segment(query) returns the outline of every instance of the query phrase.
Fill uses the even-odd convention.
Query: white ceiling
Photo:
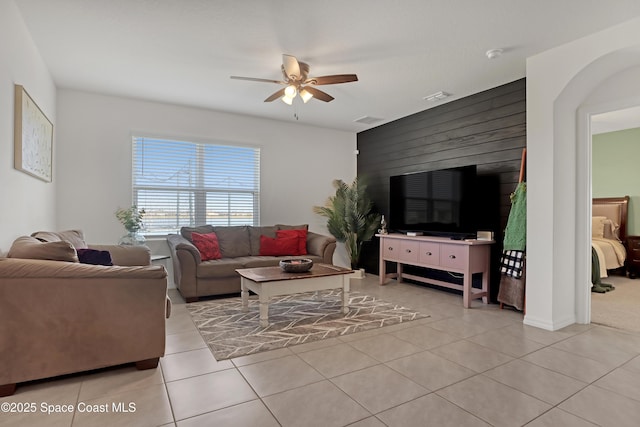
[[[425,96],[441,90],[453,94],[446,102],[525,77],[525,58],[640,15],[640,0],[326,0],[320,1],[230,0],[15,0],[38,48],[58,87],[171,103],[358,132],[439,105],[422,100]],[[291,107],[278,100],[266,104],[262,100],[280,88],[277,84],[230,80],[231,74],[280,80],[282,53],[290,54],[311,65],[310,76],[357,73],[359,82],[320,87],[336,99],[328,104],[314,99],[303,105],[298,97]],[[368,125],[353,122],[364,115],[384,119],[380,122]],[[489,61],[484,52],[494,48],[504,49],[503,56]]]

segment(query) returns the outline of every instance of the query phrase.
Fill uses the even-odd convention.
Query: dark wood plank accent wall
[[[357,175],[366,179],[370,195],[379,212],[388,216],[389,190],[389,177],[394,175],[477,164],[478,175],[497,182],[499,189],[494,201],[496,214],[494,230],[498,244],[494,245],[492,260],[492,295],[497,295],[498,271],[499,256],[502,251],[501,243],[510,209],[510,195],[514,190],[518,181],[522,150],[526,145],[526,82],[525,78],[411,115],[357,134],[358,157]],[[365,246],[363,259],[366,271],[378,272],[377,239]]]

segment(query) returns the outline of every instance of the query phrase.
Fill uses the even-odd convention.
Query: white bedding
[[[623,266],[626,258],[626,250],[623,244],[619,241],[615,239],[609,239],[596,237],[592,237],[592,245],[598,255],[600,265],[601,277],[607,277],[607,270],[618,268]]]

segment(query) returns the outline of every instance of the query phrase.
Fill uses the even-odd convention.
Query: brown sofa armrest
[[[323,263],[328,264],[333,264],[333,255],[336,248],[336,239],[331,236],[327,236],[308,231],[307,236],[307,253],[318,256],[323,258]]]
[[[151,258],[150,249],[146,246],[114,245],[106,245],[90,244],[87,246],[91,249],[106,251],[110,253],[113,264],[120,266],[143,266],[151,264]]]
[[[172,260],[175,284],[184,298],[193,298],[197,297],[197,281],[196,277],[197,267],[201,262],[201,255],[198,249],[189,241],[180,234],[168,234],[167,241],[170,251]]]
[[[178,234],[168,234],[167,239],[168,245],[172,253],[182,250],[189,252],[193,257],[198,265],[201,261],[201,255],[199,251],[195,245],[188,240],[182,236]]]

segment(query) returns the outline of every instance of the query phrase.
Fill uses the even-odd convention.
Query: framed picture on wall
[[[52,182],[53,129],[53,125],[21,85],[15,84],[14,120],[14,168],[47,182]]]

